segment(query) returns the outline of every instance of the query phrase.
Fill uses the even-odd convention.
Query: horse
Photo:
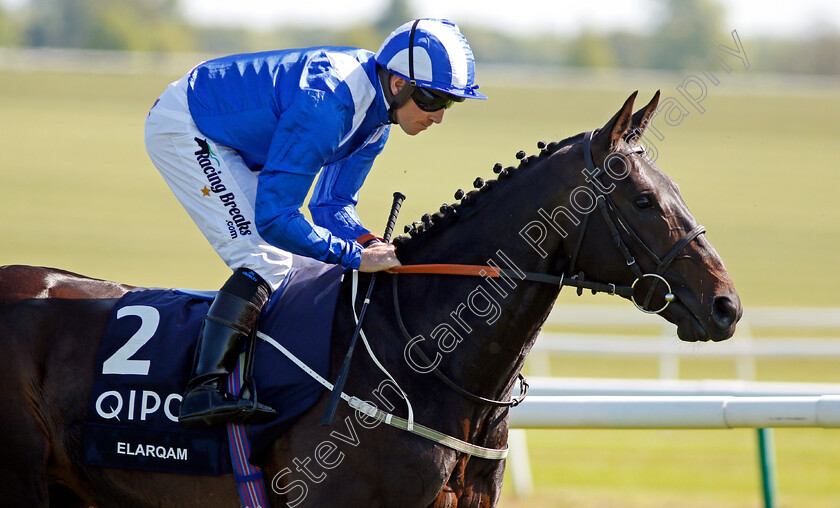
[[[528,157],[521,151],[517,167],[496,168],[498,179],[475,182],[475,189],[410,226],[394,242],[403,265],[453,264],[486,267],[476,275],[380,273],[363,326],[373,352],[394,379],[388,383],[374,363],[358,352],[344,390],[402,416],[408,415],[404,397],[412,403],[414,421],[474,445],[497,450],[506,447],[511,400],[523,363],[564,284],[616,293],[675,324],[681,341],[722,341],[732,336],[743,309],[728,271],[680,196],[679,189],[643,151],[639,141],[658,105],[659,91],[647,105],[633,114],[634,92],[603,128],[539,146],[539,153]],[[240,506],[232,475],[216,477],[125,470],[84,465],[81,448],[94,361],[110,309],[132,287],[51,268],[5,265],[0,272],[0,384],[0,499],[15,507],[219,507]],[[261,460],[273,506],[490,507],[499,502],[505,461],[478,457],[372,421],[346,404],[340,405],[332,428],[318,425],[328,399],[326,389],[318,402],[275,439]],[[343,278],[331,336],[330,371],[334,377],[356,327],[350,277]],[[359,287],[365,288],[371,276],[359,273]]]

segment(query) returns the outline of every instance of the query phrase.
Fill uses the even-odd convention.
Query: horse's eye
[[[644,195],[637,198],[634,203],[635,206],[640,209],[645,209],[650,207],[653,205],[654,201],[653,197],[648,195]]]

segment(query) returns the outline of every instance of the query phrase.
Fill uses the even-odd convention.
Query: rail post
[[[776,495],[777,491],[775,465],[775,453],[772,428],[759,428],[757,430],[763,493],[764,504],[764,508],[776,508]]]

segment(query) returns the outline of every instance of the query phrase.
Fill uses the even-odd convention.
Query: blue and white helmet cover
[[[458,97],[480,99],[488,98],[477,91],[478,87],[475,83],[475,62],[473,53],[466,39],[461,33],[457,25],[446,19],[420,19],[415,30],[413,46],[413,56],[414,78],[418,86],[445,92]],[[408,80],[410,79],[409,58],[409,45],[411,29],[416,21],[412,20],[395,29],[382,44],[375,56],[377,62],[391,72]]]

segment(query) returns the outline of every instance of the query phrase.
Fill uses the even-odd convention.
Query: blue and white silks
[[[293,253],[349,268],[359,268],[362,247],[353,240],[369,232],[362,224],[355,209],[361,187],[377,155],[382,152],[389,133],[388,110],[379,82],[373,53],[362,49],[339,47],[318,47],[299,50],[285,50],[225,57],[200,64],[191,72],[187,94],[190,113],[200,131],[219,144],[235,149],[251,170],[259,171],[256,205],[256,226],[261,236],[271,244]],[[309,204],[314,225],[307,221],[300,210],[318,171],[322,172]]]

